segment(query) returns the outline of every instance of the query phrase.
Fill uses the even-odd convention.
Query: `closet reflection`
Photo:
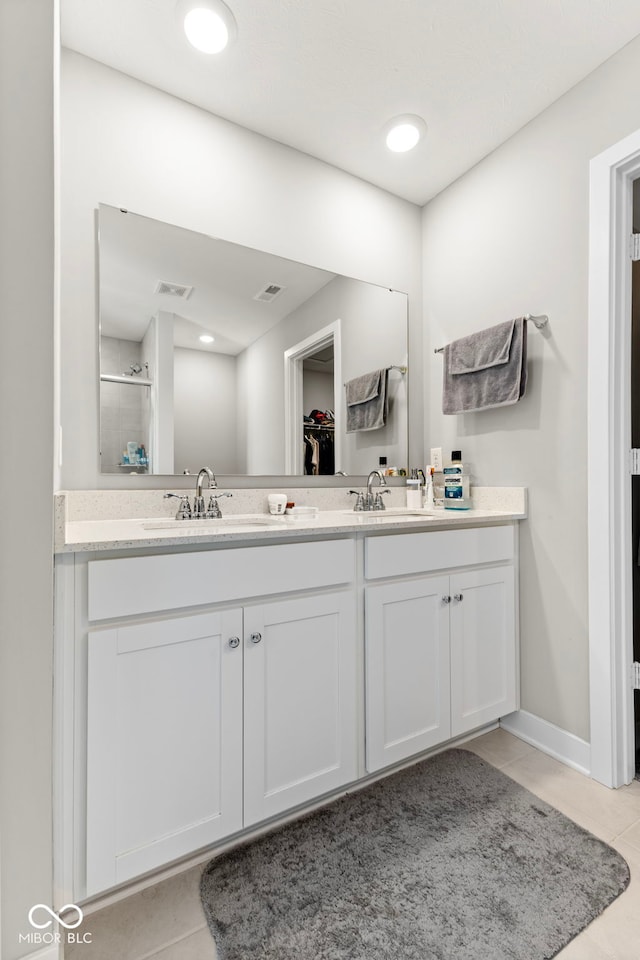
[[[334,349],[332,344],[303,360],[303,408],[306,412],[303,418],[303,436],[304,474],[313,476],[322,475],[332,475],[336,472],[335,457],[335,415],[333,410],[334,400]]]

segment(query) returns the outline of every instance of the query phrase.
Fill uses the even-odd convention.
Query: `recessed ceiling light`
[[[177,7],[177,13],[183,24],[184,31],[191,45],[200,51],[209,54],[220,53],[237,34],[237,26],[231,11],[222,0],[180,0]]]
[[[386,125],[386,145],[392,152],[406,152],[414,148],[426,133],[426,122],[416,115],[403,115],[395,118]]]
[[[214,337],[210,335],[201,335],[199,338],[201,342],[208,344],[214,342]]]

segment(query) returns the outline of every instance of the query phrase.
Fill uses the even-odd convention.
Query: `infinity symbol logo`
[[[38,929],[44,929],[50,926],[53,919],[57,920],[65,929],[71,930],[79,927],[83,920],[83,913],[80,907],[74,904],[67,904],[62,907],[58,914],[45,904],[35,904],[29,911],[28,915],[29,923],[34,927]],[[75,910],[78,915],[77,921],[72,923],[66,922],[59,915],[70,909]],[[51,919],[43,923],[37,923],[33,918],[35,911],[41,909],[50,915]]]

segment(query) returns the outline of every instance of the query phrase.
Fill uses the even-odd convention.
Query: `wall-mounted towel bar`
[[[530,314],[528,314],[523,318],[527,321],[532,321],[537,329],[542,329],[549,323],[549,319],[547,315],[539,315],[535,316]],[[434,351],[435,354],[442,353],[445,347],[435,348]]]
[[[408,370],[408,366],[397,365],[393,365],[387,368],[389,370],[395,370],[399,371],[401,375],[405,375]],[[345,382],[342,386],[346,386]]]

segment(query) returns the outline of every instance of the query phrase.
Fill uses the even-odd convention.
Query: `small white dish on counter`
[[[286,509],[286,516],[293,520],[312,520],[317,518],[319,511],[319,507],[307,506],[295,506]]]

